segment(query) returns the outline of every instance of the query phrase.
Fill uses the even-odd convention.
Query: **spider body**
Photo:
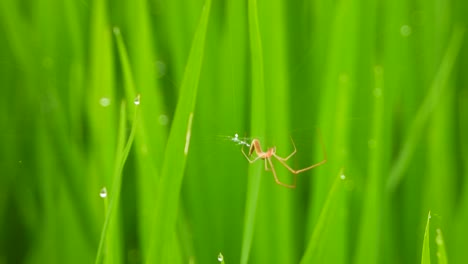
[[[281,157],[276,154],[276,147],[268,148],[267,151],[263,151],[261,147],[259,139],[253,139],[249,150],[248,155],[244,152],[244,148],[242,146],[242,153],[251,164],[259,159],[263,159],[265,164],[265,170],[267,171],[271,170],[275,179],[276,183],[285,187],[290,188],[296,188],[297,174],[298,174],[324,164],[327,160],[326,151],[322,142],[322,147],[324,155],[324,159],[317,163],[305,168],[297,170],[293,169],[285,162],[296,153],[296,147],[291,137],[291,139],[294,148],[293,152],[285,158]],[[287,169],[294,174],[294,184],[290,185],[282,182],[278,179],[274,166],[271,159],[273,157],[276,159]],[[250,156],[255,152],[257,157],[251,160],[249,157]]]
[[[258,139],[253,139],[251,146],[249,150],[249,155],[250,157],[253,153],[255,151],[258,156],[263,159],[265,159],[269,158],[275,154],[276,152],[276,147],[270,148],[265,152],[261,149],[260,142]]]

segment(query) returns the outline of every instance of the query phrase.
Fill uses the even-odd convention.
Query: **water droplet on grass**
[[[437,232],[436,239],[436,243],[439,245],[443,245],[443,241],[441,231],[438,227],[438,229],[436,229],[436,234]]]
[[[106,198],[107,196],[107,191],[106,187],[103,187],[100,192],[100,194],[99,194],[101,198]]]
[[[136,105],[140,105],[140,95],[136,95],[138,96],[134,99],[134,104]]]
[[[100,99],[99,102],[101,106],[106,107],[110,105],[110,99],[105,97],[104,97]]]
[[[225,259],[224,258],[222,254],[220,252],[218,256],[218,261],[221,262]]]
[[[343,181],[344,180],[346,179],[346,176],[343,174],[341,174],[340,177]]]
[[[158,120],[161,125],[165,126],[167,125],[169,120],[168,119],[167,115],[162,114],[160,115]]]
[[[407,37],[410,35],[411,35],[412,31],[411,27],[408,25],[404,25],[400,28],[400,32],[402,36]]]

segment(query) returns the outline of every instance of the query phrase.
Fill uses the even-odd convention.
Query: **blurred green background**
[[[132,1],[80,0],[0,0],[0,263],[220,263],[221,252],[224,263],[464,263],[468,257],[468,139],[468,43],[465,36],[468,2],[460,0],[331,0],[289,1],[267,0],[136,0]],[[257,137],[264,148],[276,146],[278,155],[287,156],[293,149],[290,138],[294,140],[298,153],[287,163],[297,170],[323,160],[321,140],[326,149],[328,163],[298,175],[297,186],[294,190],[276,184],[271,171],[265,171],[263,161],[248,164],[234,135],[247,142]],[[273,160],[279,179],[291,184],[295,176]]]

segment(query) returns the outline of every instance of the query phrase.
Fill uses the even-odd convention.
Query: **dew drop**
[[[218,256],[218,261],[221,262],[225,259],[224,258],[221,252],[220,252]]]
[[[340,177],[343,181],[344,180],[346,179],[346,176],[343,174],[341,174]]]
[[[134,104],[136,105],[140,105],[140,95],[136,95],[138,96],[134,99]]]
[[[439,229],[440,228],[436,229],[436,234],[437,232],[436,239],[436,243],[439,245],[443,245],[443,242],[441,230]]]
[[[410,35],[411,35],[412,31],[411,27],[408,25],[404,25],[400,28],[400,32],[402,36],[407,37]]]
[[[100,192],[100,194],[99,194],[101,198],[106,198],[107,196],[107,191],[106,187],[103,187]]]
[[[99,102],[101,106],[106,107],[110,105],[110,99],[105,97],[104,97],[100,99]]]
[[[162,114],[160,115],[158,120],[161,125],[166,126],[168,123],[168,119],[167,115]]]

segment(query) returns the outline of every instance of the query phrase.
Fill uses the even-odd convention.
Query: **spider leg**
[[[252,160],[246,155],[244,151],[244,147],[242,147],[241,150],[246,159],[250,162],[248,163],[253,163],[259,159],[260,158],[262,157],[258,156]]]
[[[264,159],[265,169],[265,171],[270,171],[269,167],[268,169],[267,161],[268,160]]]
[[[282,160],[282,161],[286,161],[290,158],[295,154],[296,154],[296,150],[297,150],[294,142],[291,136],[290,140],[291,139],[292,144],[294,148],[294,151],[285,158],[279,157],[281,156],[276,156],[276,158]]]
[[[287,165],[285,161],[284,161],[279,157],[275,154],[272,155],[285,167],[291,172],[295,174],[299,174],[300,173],[311,169],[321,165],[327,162],[326,156],[325,155],[325,159],[317,163],[305,168],[297,170],[292,169],[289,165]]]
[[[292,185],[286,184],[280,181],[277,176],[273,164],[271,160],[271,158],[267,157],[269,163],[275,180],[277,184],[281,185],[288,188],[295,188],[296,186],[296,181],[297,179],[295,174],[294,177],[294,184]]]
[[[302,169],[296,170],[292,169],[289,165],[287,165],[285,161],[289,156],[285,159],[280,157],[274,153],[273,154],[274,157],[284,166],[290,171],[295,174],[299,174],[300,173],[311,169],[319,166],[327,162],[327,155],[325,147],[321,136],[320,131],[319,132],[320,140],[324,157],[325,158],[321,161],[308,167]]]

